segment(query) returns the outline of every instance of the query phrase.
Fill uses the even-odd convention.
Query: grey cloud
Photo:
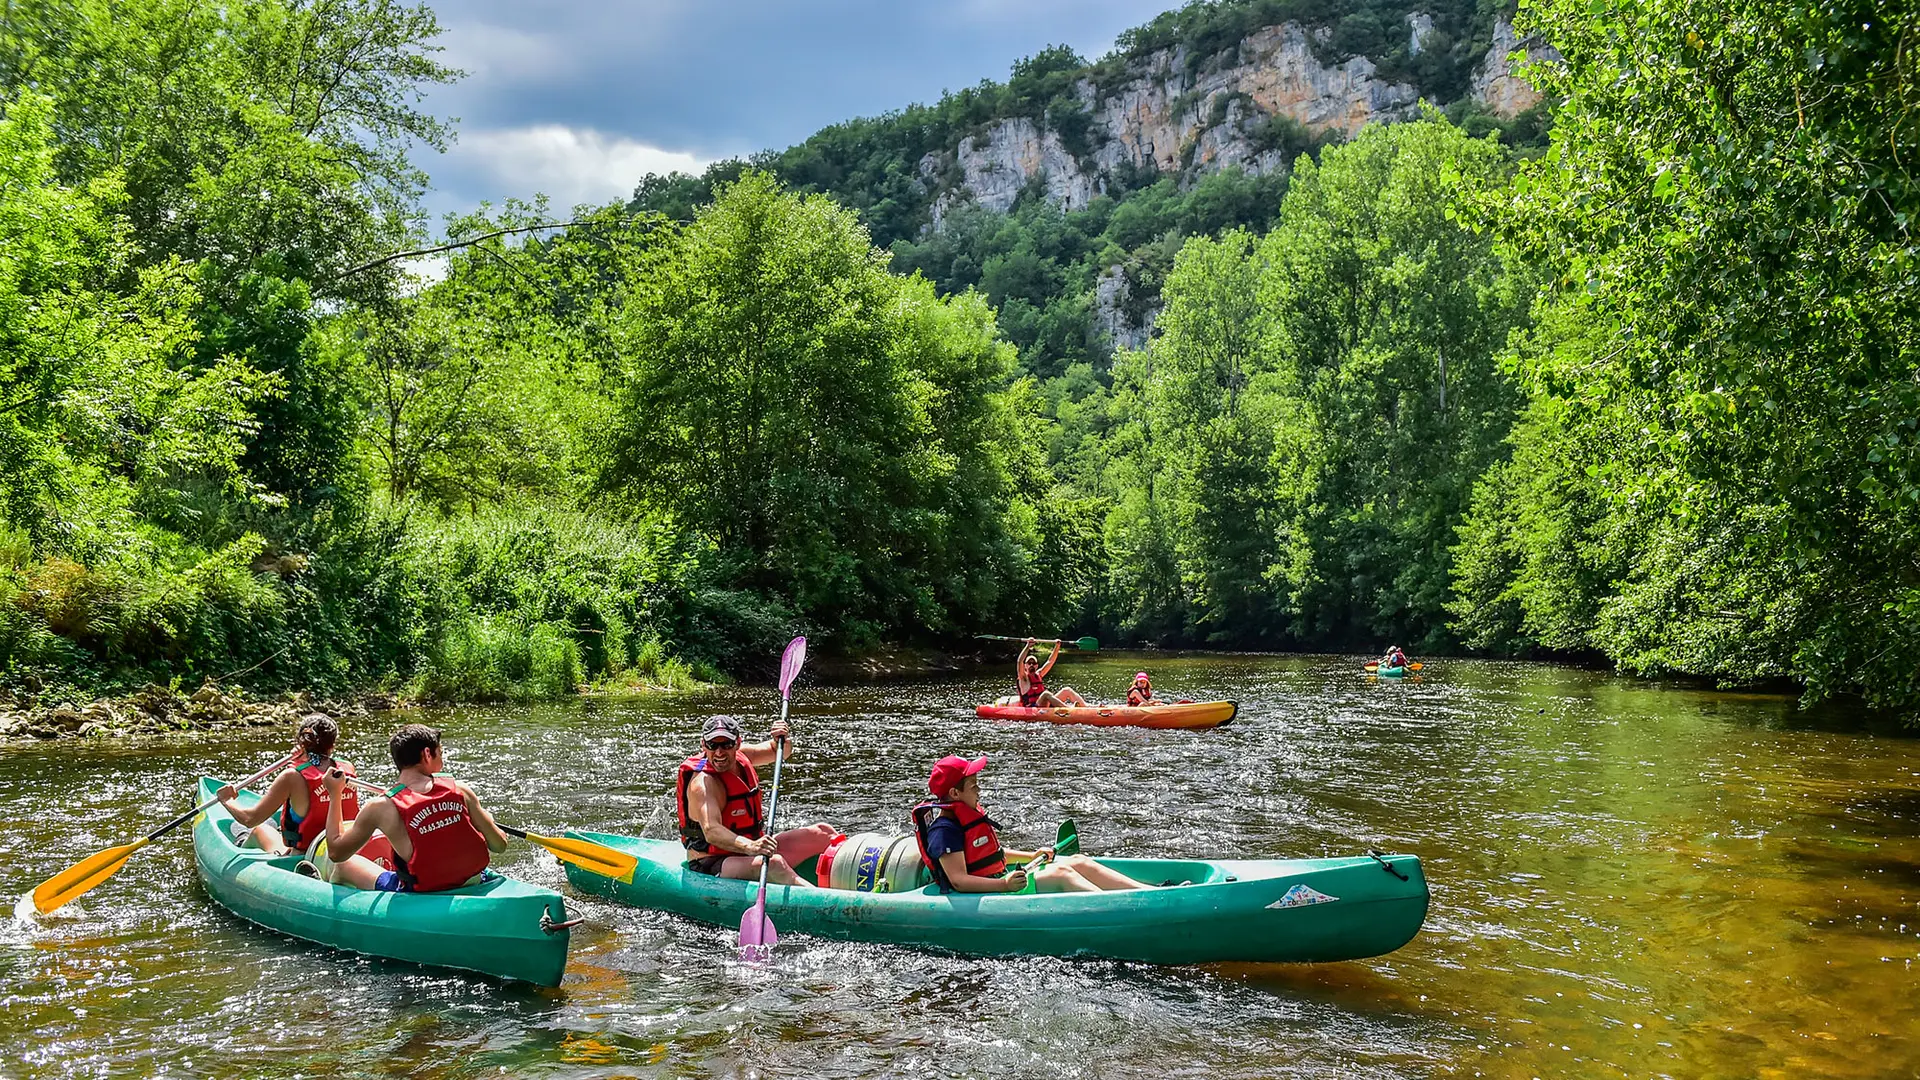
[[[1144,22],[1168,5],[1162,0],[957,0],[947,3],[824,0],[808,3],[750,0],[702,4],[680,0],[623,0],[546,4],[485,0],[432,0],[443,29],[444,61],[471,70],[468,79],[430,94],[428,108],[460,119],[459,130],[498,147],[510,132],[559,126],[583,132],[582,142],[639,146],[707,160],[792,145],[827,124],[935,100],[942,91],[1006,76],[1012,61],[1063,41],[1089,57],[1104,51],[1118,32]],[[438,189],[429,204],[436,212],[470,206],[478,200],[533,194],[521,187],[533,169],[501,172],[496,154],[456,152],[421,156]]]

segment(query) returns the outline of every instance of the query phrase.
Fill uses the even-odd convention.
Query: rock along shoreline
[[[337,699],[320,698],[306,692],[290,693],[259,699],[211,683],[187,693],[154,684],[120,697],[99,699],[80,706],[68,701],[55,704],[20,699],[0,689],[0,742],[87,738],[108,738],[279,726],[290,734],[300,718],[315,711],[340,719],[396,708],[402,704],[390,695],[370,694]]]

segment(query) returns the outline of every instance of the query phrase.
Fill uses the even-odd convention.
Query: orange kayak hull
[[[981,718],[1117,727],[1135,727],[1159,729],[1204,729],[1222,726],[1235,718],[1238,708],[1237,701],[1213,701],[1142,707],[1102,706],[1046,708],[1030,708],[1017,705],[980,705],[975,712]]]

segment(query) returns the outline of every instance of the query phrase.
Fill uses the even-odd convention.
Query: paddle
[[[1373,671],[1377,670],[1381,665],[1379,661],[1372,661],[1363,665],[1364,670]],[[1423,665],[1418,662],[1411,662],[1404,666],[1409,670],[1417,671],[1422,669]]]
[[[507,834],[530,842],[545,849],[562,861],[571,863],[598,875],[630,883],[637,867],[637,858],[597,842],[571,837],[554,837],[531,833],[495,820],[495,824]],[[384,797],[389,790],[353,776],[348,781],[361,790]]]
[[[1082,651],[1098,651],[1099,645],[1097,639],[1090,637],[1083,637],[1076,640],[1066,640],[1062,642],[1062,648],[1073,648]],[[1004,641],[1026,642],[1027,638],[999,635],[978,634],[974,636],[978,639]],[[1035,639],[1037,644],[1050,644],[1053,639]]]
[[[739,941],[739,959],[744,960],[766,959],[777,942],[776,928],[766,912],[766,886],[771,856],[763,859],[756,901],[744,914],[741,922]],[[782,657],[779,686],[782,698],[781,719],[784,725],[788,715],[791,688],[805,660],[806,640],[803,635],[791,640]],[[777,804],[784,751],[784,739],[777,742],[773,786],[768,797],[764,836],[776,836],[773,825]]]
[[[39,914],[47,914],[70,902],[103,882],[117,872],[135,852],[185,822],[194,818],[216,803],[216,799],[201,804],[133,842],[109,848],[91,855],[44,882],[32,891],[32,900]],[[298,755],[284,755],[236,785],[236,789],[246,787],[295,760]]]

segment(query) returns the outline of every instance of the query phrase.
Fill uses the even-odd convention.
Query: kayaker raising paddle
[[[506,851],[507,838],[467,784],[435,775],[446,768],[439,732],[423,724],[406,724],[390,738],[390,752],[401,782],[387,797],[368,800],[350,827],[344,824],[340,809],[347,778],[341,770],[331,770],[324,779],[329,795],[326,848],[314,857],[324,879],[366,890],[427,893],[457,888],[484,880],[492,854]],[[369,876],[353,857],[377,832],[386,835],[394,852],[397,869]]]
[[[715,716],[707,724],[701,738],[702,752],[683,760],[676,774],[676,801],[681,841],[687,852],[688,868],[699,873],[744,880],[758,878],[762,861],[769,860],[768,877],[773,883],[810,887],[791,867],[821,854],[840,833],[827,822],[765,836],[764,808],[757,769],[773,762],[778,744],[785,740],[785,756],[791,758],[794,743],[785,720],[776,720],[765,743],[743,744],[741,724],[729,716]]]
[[[1151,887],[1080,855],[1056,858],[1052,847],[1029,851],[1001,848],[994,821],[982,809],[978,775],[988,763],[985,756],[971,761],[951,754],[934,764],[928,786],[935,799],[912,808],[911,814],[922,856],[942,892],[989,893],[1019,893],[1027,887],[1029,872],[1024,868],[1008,869],[1009,864],[1030,864],[1043,857],[1054,861],[1032,873],[1038,892],[1087,892],[1137,889]]]
[[[1060,656],[1063,643],[1060,638],[1052,641],[1053,649],[1043,665],[1035,651],[1036,639],[1027,638],[1016,660],[1016,676],[1019,692],[1018,703],[1027,708],[1048,707],[1088,706],[1086,700],[1072,688],[1063,686],[1056,692],[1047,690],[1044,680]]]

